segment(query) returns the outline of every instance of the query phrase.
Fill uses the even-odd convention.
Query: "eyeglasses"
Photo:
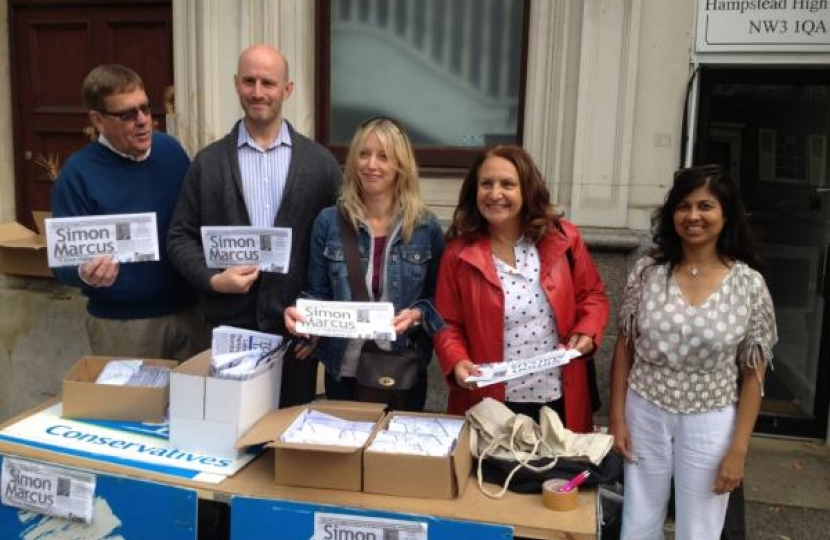
[[[380,116],[374,116],[367,119],[361,124],[360,128],[365,128],[371,124],[375,123],[388,122],[397,128],[400,133],[406,135],[406,130],[400,122],[394,118],[386,116],[378,115]]]
[[[114,111],[98,110],[98,112],[102,114],[119,118],[122,122],[134,122],[138,119],[139,113],[149,116],[151,111],[150,103],[145,103],[138,106],[119,111]]]

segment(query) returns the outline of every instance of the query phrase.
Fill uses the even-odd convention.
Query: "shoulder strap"
[[[370,299],[363,274],[357,243],[357,237],[355,229],[351,221],[347,219],[342,209],[338,209],[338,215],[341,237],[349,278],[350,285],[352,290],[353,299],[357,301],[369,301]]]
[[[601,406],[601,400],[598,387],[596,368],[595,364],[594,357],[590,355],[587,359],[589,394],[593,412],[597,412]],[[568,246],[565,255],[573,280],[573,274],[575,266],[575,261],[572,247]],[[567,238],[563,227],[557,223],[560,232]]]
[[[574,257],[572,249],[569,245],[565,253],[565,254],[571,273],[573,273],[575,265]],[[561,223],[557,220],[555,224],[556,227],[559,231],[566,239],[568,238],[564,228]]]

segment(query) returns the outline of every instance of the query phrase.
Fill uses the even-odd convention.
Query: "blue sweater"
[[[88,298],[87,310],[95,317],[111,319],[135,319],[169,315],[195,303],[195,294],[191,287],[175,270],[169,262],[166,247],[168,229],[190,159],[176,140],[164,133],[153,133],[151,154],[147,160],[135,162],[120,156],[98,142],[91,143],[67,159],[55,184],[52,199],[53,217],[62,217],[150,212],[156,212],[159,237],[160,261],[121,264],[115,283],[110,287],[92,288],[80,281],[77,267],[54,268],[53,272],[59,281],[71,286],[80,287]]]

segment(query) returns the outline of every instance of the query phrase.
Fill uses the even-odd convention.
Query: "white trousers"
[[[624,499],[621,540],[662,540],[672,476],[675,483],[675,540],[720,540],[729,495],[716,495],[713,490],[719,466],[732,441],[736,412],[734,406],[703,413],[671,413],[664,410],[628,389],[624,414],[630,433],[632,450],[637,459],[635,463],[626,463],[624,470]]]

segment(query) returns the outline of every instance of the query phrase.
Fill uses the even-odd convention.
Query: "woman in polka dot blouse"
[[[717,165],[679,170],[664,204],[653,216],[653,249],[637,262],[628,279],[619,313],[620,332],[613,357],[610,425],[616,448],[626,459],[622,539],[662,539],[671,478],[675,481],[676,540],[717,540],[721,535],[729,494],[742,481],[748,444],[760,406],[765,365],[770,362],[777,337],[773,305],[763,278],[756,270],[758,261],[738,190]]]
[[[496,146],[478,156],[463,182],[452,224],[447,234],[448,244],[441,263],[436,292],[436,306],[447,326],[435,336],[436,351],[450,387],[448,411],[459,415],[487,396],[505,402],[512,410],[538,418],[539,409],[546,404],[558,412],[567,428],[580,432],[592,431],[593,422],[586,359],[576,358],[567,365],[500,384],[477,389],[465,379],[478,371],[477,364],[535,357],[564,344],[587,355],[597,350],[608,318],[609,307],[600,276],[576,227],[555,212],[541,174],[525,150],[517,146]]]

